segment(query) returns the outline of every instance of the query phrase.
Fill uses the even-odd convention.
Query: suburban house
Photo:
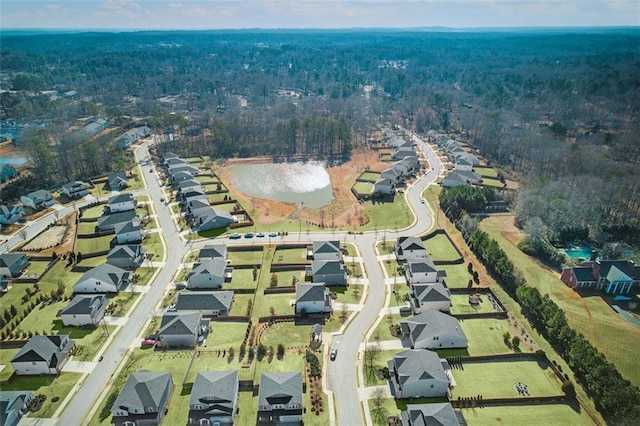
[[[395,255],[398,262],[404,262],[411,258],[427,258],[427,252],[423,242],[419,237],[402,236],[397,238],[394,248]]]
[[[226,260],[227,256],[227,248],[225,244],[207,244],[200,250],[199,255],[199,259],[221,259]]]
[[[413,157],[417,159],[417,154],[413,147],[400,147],[402,148],[398,148],[395,152],[391,154],[391,159],[396,160],[401,160],[407,157]]]
[[[70,353],[74,347],[75,342],[69,338],[69,335],[35,335],[24,345],[18,353],[11,361],[13,367],[16,375],[58,375],[68,360]]]
[[[73,199],[78,199],[83,197],[89,194],[89,190],[88,186],[84,183],[80,181],[70,182],[62,185],[62,189],[64,193],[68,198]]]
[[[410,404],[406,405],[406,410],[401,412],[401,416],[402,426],[424,426],[431,425],[458,426],[460,425],[455,412],[451,404],[447,402],[442,403]]]
[[[39,210],[50,207],[55,203],[52,194],[45,190],[38,190],[20,197],[21,202],[24,206],[32,208],[34,210]]]
[[[478,184],[482,182],[482,176],[474,172],[470,171],[459,170],[455,169],[450,172],[442,181],[441,186],[446,187],[450,187],[461,186],[465,185]]]
[[[236,221],[234,217],[229,213],[223,210],[215,209],[211,207],[199,209],[192,211],[193,216],[192,223],[193,228],[198,231],[201,231],[218,228],[224,228]]]
[[[177,185],[178,191],[183,192],[187,189],[193,187],[201,187],[201,183],[197,181],[192,178],[190,179],[180,181]]]
[[[169,167],[179,165],[188,165],[188,162],[184,159],[177,157],[173,158],[169,158],[164,160],[164,162],[165,166]]]
[[[608,294],[614,294],[629,293],[640,287],[640,266],[636,266],[634,262],[630,260],[598,260],[583,262],[580,266],[563,268],[561,279],[566,285],[574,289],[590,289],[602,291]]]
[[[169,166],[168,173],[171,178],[176,176],[180,173],[187,173],[191,175],[192,177],[197,175],[199,171],[196,167],[191,166],[187,165],[182,165],[178,164],[170,167]]]
[[[329,289],[325,287],[324,283],[313,283],[307,284],[298,282],[296,285],[296,295],[295,310],[296,314],[305,313],[323,313],[332,312],[331,299]]]
[[[208,290],[221,288],[226,278],[231,276],[233,268],[227,266],[226,261],[221,259],[203,259],[194,264],[194,267],[188,279],[187,287],[190,289],[206,289]]]
[[[194,174],[190,173],[187,171],[177,171],[170,176],[170,181],[173,187],[178,187],[181,182],[188,181],[193,179]]]
[[[20,390],[14,391],[0,390],[0,424],[3,426],[17,426],[21,418],[29,412],[28,407],[34,397],[33,391],[27,390]]]
[[[89,270],[83,274],[74,286],[74,293],[78,294],[87,293],[116,293],[125,288],[128,284],[130,279],[131,273],[112,265],[105,263]]]
[[[109,124],[107,120],[100,118],[96,119],[91,119],[85,122],[83,126],[78,129],[66,134],[63,138],[66,142],[73,143],[77,143],[82,140],[89,139],[93,137],[108,127]]]
[[[116,146],[122,149],[126,149],[138,141],[143,138],[149,137],[151,134],[151,129],[147,126],[141,126],[129,130],[117,138],[115,141]]]
[[[24,253],[5,253],[0,256],[0,276],[9,277],[19,277],[28,265],[29,261],[27,257]]]
[[[185,216],[192,218],[197,214],[198,210],[211,208],[211,205],[206,197],[192,198],[185,204]]]
[[[456,159],[455,168],[456,170],[465,171],[471,172],[473,168],[473,164],[472,163],[468,158],[464,156],[461,156]]]
[[[189,414],[188,425],[230,425],[234,423],[235,419],[239,388],[238,371],[205,371],[198,372],[192,387],[189,402]]]
[[[234,293],[233,291],[181,291],[178,295],[175,305],[175,310],[179,312],[184,311],[197,311],[201,312],[203,316],[228,316],[232,305]]]
[[[397,136],[393,136],[390,140],[387,141],[387,145],[391,147],[400,148],[411,148],[413,143],[409,141],[401,138]]]
[[[395,184],[391,179],[387,178],[379,178],[374,184],[372,192],[373,194],[386,195],[393,194],[395,191]]]
[[[275,425],[301,423],[303,415],[302,388],[302,378],[300,372],[280,372],[276,373],[262,373],[258,393],[258,422],[270,422]]]
[[[115,226],[118,224],[132,222],[140,224],[140,220],[135,211],[126,211],[109,214],[104,215],[98,218],[96,227],[99,232],[110,231],[115,230]]]
[[[420,349],[410,349],[397,354],[388,362],[389,374],[389,381],[391,393],[396,399],[436,397],[443,397],[447,396],[449,385],[449,380],[446,374],[443,366],[437,353],[428,350]]]
[[[123,244],[138,243],[142,241],[144,237],[143,227],[139,224],[139,220],[134,221],[116,224],[114,228],[116,236],[116,240],[118,244]]]
[[[392,185],[394,185],[402,182],[403,181],[403,177],[402,173],[400,169],[393,166],[384,170],[380,175],[380,180],[385,179],[385,178],[390,180]]]
[[[18,205],[0,205],[0,224],[5,225],[9,225],[15,223],[24,218],[25,214],[23,207]]]
[[[187,203],[190,199],[197,198],[206,198],[206,195],[201,187],[190,187],[183,191],[178,191],[178,197],[183,203]]]
[[[201,333],[202,325],[202,313],[197,311],[191,311],[189,312],[168,312],[163,315],[158,334],[158,344],[163,347],[192,347],[196,346],[199,337]]]
[[[137,205],[137,201],[136,201],[131,193],[122,193],[124,194],[119,194],[109,197],[108,202],[108,207],[109,213],[114,213],[135,210]]]
[[[449,315],[436,310],[429,310],[405,320],[400,321],[401,337],[404,346],[409,346],[416,349],[439,349],[466,348],[468,345],[468,340],[457,319]]]
[[[130,374],[126,382],[111,408],[112,424],[119,426],[146,425],[159,425],[163,417],[173,390],[173,381],[170,372],[137,371]]]
[[[177,158],[181,158],[178,155],[172,152],[166,152],[168,153],[164,153],[162,157],[164,166],[168,164],[166,162],[171,159]]]
[[[59,316],[65,326],[96,326],[103,317],[109,302],[104,294],[98,294],[94,295],[77,295],[71,300],[67,306],[58,312],[58,318]]]
[[[145,258],[145,252],[141,244],[135,244],[131,245],[127,244],[125,245],[115,245],[107,255],[106,262],[111,265],[124,269],[135,269],[142,265]]]
[[[307,246],[307,258],[317,260],[342,260],[343,256],[340,246],[339,241],[322,241],[318,242],[313,242],[311,246]]]
[[[404,274],[408,284],[419,283],[429,283],[442,282],[447,272],[443,270],[438,270],[432,260],[428,257],[422,258],[409,258],[405,265]]]
[[[410,302],[413,313],[416,314],[430,310],[437,310],[443,312],[450,312],[451,304],[451,295],[449,289],[439,282],[435,283],[420,283],[410,284]]]
[[[107,187],[112,191],[120,191],[127,188],[129,186],[126,174],[125,172],[112,172],[107,174]]]
[[[313,260],[311,265],[305,267],[306,272],[306,276],[311,276],[312,282],[322,282],[328,285],[347,285],[347,274],[344,265],[341,261],[333,260]]]

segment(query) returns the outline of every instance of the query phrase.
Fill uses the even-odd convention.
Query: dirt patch
[[[367,169],[379,172],[389,167],[390,163],[380,161],[377,152],[369,149],[361,149],[353,152],[351,160],[338,166],[328,167],[327,171],[330,175],[334,198],[333,202],[319,210],[302,209],[297,216],[303,221],[330,227],[345,227],[360,220],[364,213],[364,206],[359,203],[351,192],[351,188],[354,184],[357,177]],[[215,172],[230,191],[247,210],[257,224],[266,225],[277,223],[289,219],[296,210],[296,206],[292,204],[246,195],[235,189],[231,183],[230,169],[220,166]],[[265,158],[240,159],[227,160],[226,164],[271,162],[271,158]]]
[[[492,216],[492,220],[498,223],[502,234],[508,241],[517,246],[518,244],[526,235],[524,232],[515,226],[515,215],[496,215]]]
[[[35,251],[37,256],[50,256],[54,252],[61,254],[73,251],[76,225],[76,213],[74,212],[57,221],[55,226],[49,228],[37,236],[21,248],[31,252]]]

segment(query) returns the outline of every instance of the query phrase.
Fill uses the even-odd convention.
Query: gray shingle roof
[[[429,310],[406,320],[400,322],[401,329],[404,334],[408,332],[413,343],[422,339],[429,339],[435,336],[439,336],[445,333],[451,334],[461,338],[467,339],[465,334],[456,318],[441,312],[434,310]]]
[[[227,255],[227,248],[225,244],[208,244],[203,247],[199,253],[199,259],[209,258],[213,259],[214,258],[226,259]]]
[[[182,291],[178,296],[175,307],[177,311],[187,311],[191,310],[195,311],[208,310],[224,310],[229,311],[233,301],[234,291],[199,291],[195,292],[189,291]]]
[[[427,404],[408,404],[406,407],[407,409],[401,413],[402,421],[403,426],[460,426],[451,403],[429,403]]]
[[[74,344],[73,340],[69,340],[69,335],[35,335],[26,343],[12,360],[12,362],[31,362],[44,361],[50,363],[50,367],[55,367],[57,362],[57,353],[62,352],[69,351]]]
[[[391,362],[395,367],[398,373],[398,383],[403,386],[409,383],[422,380],[433,379],[448,382],[448,378],[437,353],[426,349],[410,349],[399,353],[394,356]]]
[[[441,283],[427,283],[423,284],[412,284],[411,287],[415,294],[416,299],[421,303],[432,302],[450,301],[451,297],[449,292],[445,286]]]
[[[236,403],[238,394],[238,371],[204,371],[197,373],[191,392],[189,406],[200,403],[206,404],[225,403]],[[207,411],[214,411],[208,414],[221,414],[220,411],[227,415],[232,415],[233,411],[233,407],[225,407],[219,406],[216,408],[207,407]]]
[[[226,261],[219,259],[203,259],[195,264],[191,275],[205,274],[209,274],[220,277],[223,277],[225,273]]]
[[[134,201],[134,196],[130,193],[122,193],[124,194],[119,194],[109,197],[108,202],[110,204],[122,203],[127,202]]]
[[[260,381],[258,397],[258,407],[269,406],[276,404],[302,404],[302,380],[300,372],[281,372],[277,373],[262,373]]]
[[[304,283],[297,283],[296,286],[296,302],[306,302],[321,301],[325,301],[328,290],[326,288],[323,283],[312,283],[308,284]]]
[[[90,314],[108,302],[106,296],[102,294],[98,294],[96,295],[77,295],[71,300],[67,306],[60,311],[60,315],[66,314],[67,315],[79,315]]]
[[[179,312],[175,313],[167,313],[163,316],[158,334],[163,335],[197,335],[199,331],[200,323],[203,315],[199,312]]]
[[[125,384],[113,405],[112,410],[123,407],[127,412],[129,408],[138,408],[146,411],[151,407],[155,413],[163,410],[165,402],[163,397],[167,391],[173,384],[171,374],[167,372],[138,371],[130,374]]]

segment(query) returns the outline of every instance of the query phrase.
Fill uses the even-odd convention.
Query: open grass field
[[[478,306],[471,306],[469,303],[469,295],[465,294],[451,294],[451,314],[466,314],[483,313],[494,312],[492,305],[488,301],[486,295],[478,295],[481,302]]]
[[[291,263],[311,263],[307,258],[307,250],[304,248],[292,248],[280,249],[276,249],[273,261],[274,264]]]
[[[370,202],[365,203],[365,211],[369,219],[368,223],[358,228],[359,230],[364,231],[388,229],[394,230],[399,229],[403,229],[409,226],[413,221],[413,214],[409,208],[404,197],[396,196],[393,202],[389,203],[378,203],[374,204]]]
[[[582,411],[574,409],[572,406],[565,404],[542,404],[538,405],[496,406],[490,406],[479,408],[466,408],[462,409],[462,414],[469,426],[484,426],[501,424],[508,425],[529,425],[533,424],[546,425],[580,426],[587,425],[594,425],[593,421]]]
[[[297,326],[293,321],[289,321],[285,322],[280,322],[271,325],[263,331],[260,338],[260,342],[264,345],[277,347],[278,344],[283,344],[287,348],[305,346],[309,345],[310,337],[310,325],[301,325]]]
[[[57,289],[59,283],[65,285],[65,295],[71,296],[73,292],[73,286],[83,274],[79,272],[72,272],[70,267],[66,268],[66,261],[58,261],[41,279],[39,283],[41,292],[48,295],[51,289]],[[3,298],[3,303],[5,303],[6,297],[5,295]]]
[[[76,253],[80,253],[85,254],[101,252],[110,250],[110,242],[114,237],[114,235],[104,235],[106,236],[88,238],[78,239],[76,241]]]
[[[231,347],[235,348],[236,352],[238,351],[246,332],[248,323],[244,322],[233,322],[227,321],[223,322],[210,322],[210,332],[207,338],[206,349],[227,350]]]
[[[458,385],[451,390],[452,398],[481,395],[485,398],[516,398],[520,395],[514,387],[515,383],[522,383],[526,385],[531,397],[544,396],[563,395],[559,381],[555,376],[551,368],[534,360],[497,360],[490,362],[464,362],[461,369],[453,369],[452,373]]]
[[[509,353],[512,351],[506,345],[503,340],[503,334],[508,331],[513,335],[516,333],[510,328],[508,320],[504,319],[486,318],[481,318],[477,319],[465,319],[459,322],[468,339],[468,345],[467,352],[472,356]]]
[[[548,294],[566,314],[570,326],[582,334],[616,366],[622,375],[636,385],[640,385],[640,371],[636,349],[637,343],[640,339],[640,328],[626,321],[613,311],[607,303],[599,296],[582,297],[560,281],[557,273],[542,266],[532,258],[520,251],[507,235],[513,228],[512,221],[505,223],[511,216],[495,216],[483,220],[480,227],[497,241],[514,264],[522,273],[529,284],[538,288],[542,294]]]
[[[447,272],[447,276],[445,279],[448,287],[453,288],[468,288],[468,281],[474,277],[470,274],[467,269],[467,265],[463,264],[453,265],[438,265],[437,268],[443,270]]]
[[[5,366],[0,373],[0,380],[4,381],[8,379],[14,371],[10,363],[11,361],[17,354],[21,349],[19,348],[0,348],[0,364]]]
[[[62,373],[55,378],[52,376],[15,376],[10,383],[2,387],[2,391],[17,390],[32,390],[36,394],[44,394],[47,398],[40,410],[29,414],[29,417],[39,417],[48,418],[52,417],[64,399],[78,380],[80,380],[81,374],[77,373]],[[52,402],[53,397],[57,397],[56,402]]]
[[[228,252],[228,257],[231,261],[231,265],[260,265],[262,262],[263,254],[263,250],[258,250],[254,251],[232,251]]]
[[[445,234],[437,234],[424,241],[429,257],[434,261],[450,261],[455,260],[461,257],[452,243]]]
[[[295,300],[296,298],[295,293],[285,293],[283,294],[271,294],[262,296],[260,300],[259,306],[254,306],[254,313],[257,307],[259,317],[266,317],[271,316],[271,307],[274,311],[274,315],[289,315],[295,313],[293,304],[295,304]]]
[[[152,261],[164,261],[164,251],[162,243],[160,233],[153,232],[146,235],[142,243],[143,248],[148,254],[152,255]]]

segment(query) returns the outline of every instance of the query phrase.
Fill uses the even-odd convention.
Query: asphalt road
[[[76,396],[71,401],[57,422],[62,425],[79,425],[83,423],[96,401],[110,385],[117,372],[123,357],[160,300],[186,253],[191,250],[200,248],[211,241],[187,243],[181,238],[171,217],[171,210],[160,200],[164,195],[155,174],[150,171],[150,166],[143,166],[142,170],[147,186],[146,190],[137,191],[133,194],[148,194],[151,198],[166,245],[165,266],[161,268],[148,293],[144,294],[136,308],[103,354],[103,359],[90,375],[85,378]],[[377,259],[374,247],[378,239],[382,239],[382,231],[357,236],[333,233],[292,234],[271,240],[279,242],[318,241],[331,239],[352,242],[358,246],[365,265],[370,284],[366,301],[361,310],[351,322],[343,334],[334,338],[332,345],[340,349],[337,360],[328,364],[327,370],[329,387],[336,395],[337,424],[353,426],[363,424],[360,402],[358,398],[357,372],[358,350],[362,340],[384,306],[385,296],[384,276]],[[386,231],[386,239],[393,239],[401,235],[420,235],[431,227],[432,214],[428,207],[420,202],[420,192],[436,179],[441,170],[441,165],[430,148],[415,136],[414,141],[420,145],[431,166],[430,171],[405,192],[407,199],[414,212],[416,220],[412,226],[398,233]],[[61,209],[57,215],[51,214],[26,227],[26,239],[35,236],[56,219],[88,203],[84,202]],[[24,240],[24,236],[17,235],[0,245],[0,253]],[[147,157],[150,141],[136,148],[138,159]],[[246,244],[246,241],[226,241],[230,244]]]

